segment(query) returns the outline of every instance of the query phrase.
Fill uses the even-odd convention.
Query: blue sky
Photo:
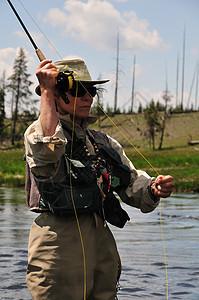
[[[56,61],[62,58],[84,58],[93,79],[102,78],[111,80],[106,86],[107,91],[104,95],[104,108],[108,104],[113,107],[114,101],[117,35],[119,31],[120,48],[118,105],[121,109],[130,107],[132,89],[133,59],[136,54],[135,85],[136,94],[134,111],[140,102],[144,105],[152,99],[163,103],[162,94],[166,86],[166,73],[168,81],[168,88],[172,96],[171,105],[176,106],[176,90],[178,86],[178,103],[181,99],[182,71],[182,53],[184,28],[186,28],[184,95],[183,106],[199,104],[199,99],[196,103],[197,86],[196,82],[197,76],[193,77],[199,58],[199,20],[198,16],[199,6],[199,0],[72,0],[33,0],[11,0],[29,30],[35,41],[46,57]],[[23,30],[10,8],[6,0],[1,0],[0,5],[1,16],[0,23],[1,42],[0,47],[0,65],[2,72],[6,69],[6,76],[11,75],[13,64],[19,48],[24,47],[28,60],[28,69],[35,87],[37,83],[35,73],[39,61],[35,54],[34,49],[25,35]],[[35,24],[38,25],[57,50],[59,55],[55,52]],[[179,57],[179,77],[177,86],[177,61]],[[30,17],[21,4],[22,2],[34,21]]]

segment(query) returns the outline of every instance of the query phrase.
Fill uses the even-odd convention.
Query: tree
[[[0,141],[2,145],[2,143],[4,138],[5,124],[4,126],[5,112],[5,72],[4,70],[2,77],[0,81]]]
[[[160,125],[158,120],[159,118],[159,113],[156,105],[155,104],[153,99],[152,99],[149,105],[144,110],[144,114],[147,124],[148,128],[147,131],[149,139],[150,149],[151,147],[151,143],[152,141],[152,146],[154,150],[155,148],[155,141],[156,131],[160,130],[159,129],[159,125]]]
[[[141,102],[140,101],[138,109],[138,113],[142,113],[143,110]]]
[[[162,121],[160,127],[160,133],[161,131],[160,139],[159,150],[163,149],[162,148],[163,141],[165,129],[166,127],[166,122],[169,116],[168,106],[168,102],[171,100],[171,96],[170,92],[166,89],[166,90],[163,94],[162,98],[164,99],[165,103],[165,107],[164,112],[162,117]]]
[[[158,100],[156,105],[159,112],[164,111],[165,111],[165,106],[158,101],[160,100]]]
[[[8,87],[10,92],[12,93],[13,99],[13,110],[12,121],[13,119],[12,135],[11,140],[13,146],[15,141],[16,127],[20,110],[23,111],[23,106],[25,103],[26,111],[29,104],[32,93],[29,88],[34,83],[29,80],[30,74],[27,73],[27,63],[24,50],[23,48],[20,48],[18,56],[15,60],[14,62],[13,71],[13,75],[11,75],[8,79],[9,83]]]

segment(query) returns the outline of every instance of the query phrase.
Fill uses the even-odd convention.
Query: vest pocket
[[[101,206],[101,194],[99,188],[96,184],[85,186],[74,187],[66,186],[60,183],[54,183],[52,188],[52,183],[42,182],[42,188],[39,188],[43,204],[51,211],[55,214],[61,215],[65,215],[69,214],[74,213],[75,209],[79,213],[87,213],[98,212]]]

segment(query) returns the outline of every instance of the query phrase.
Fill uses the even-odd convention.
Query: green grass
[[[157,176],[157,173],[165,175],[168,174],[172,175],[174,177],[175,185],[175,192],[199,192],[199,155],[193,154],[186,155],[180,154],[176,154],[175,150],[167,152],[169,151],[156,151],[152,153],[145,153],[147,159],[151,165],[147,162],[138,154],[134,155],[128,155],[131,160],[137,169],[141,169],[145,171],[152,176]],[[150,166],[153,165],[154,169]]]
[[[152,176],[157,176],[157,174],[151,167],[129,143],[129,140],[141,152],[157,171],[160,174],[164,175],[169,174],[173,176],[175,181],[175,191],[180,192],[199,192],[199,145],[193,146],[188,146],[188,140],[199,140],[199,112],[194,113],[189,113],[172,115],[172,117],[168,120],[165,133],[162,151],[156,150],[150,150],[148,141],[144,133],[146,129],[144,117],[142,114],[128,115],[116,115],[111,118],[118,127],[117,129],[108,118],[101,118],[100,127],[101,131],[106,133],[119,141],[124,148],[127,155],[131,160],[136,168],[139,169],[144,170]],[[19,186],[24,185],[25,177],[25,163],[23,160],[24,150],[15,150],[10,151],[2,150],[0,153],[0,185],[11,186]],[[98,122],[91,128],[98,130],[99,128],[99,124]],[[159,142],[159,137],[157,134],[156,141],[156,149]]]
[[[193,154],[186,155],[180,154],[175,154],[175,150],[169,151],[152,151],[143,153],[147,159],[154,168],[154,170],[134,149],[133,152],[126,148],[129,157],[133,163],[136,168],[146,171],[149,175],[153,176],[157,176],[156,170],[160,174],[169,174],[173,176],[175,181],[175,192],[199,192],[199,155]],[[0,151],[0,186],[23,186],[25,181],[25,161],[23,160],[24,150],[20,151]]]
[[[23,159],[24,154],[24,150],[17,151],[11,150],[13,151],[0,151],[0,185],[3,186],[20,186],[24,185],[25,179],[25,162]]]

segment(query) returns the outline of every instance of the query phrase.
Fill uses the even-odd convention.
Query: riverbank
[[[198,150],[197,153],[188,147],[183,149],[184,151],[176,149],[174,150],[170,149],[161,151],[145,152],[144,156],[146,160],[137,153],[129,153],[127,152],[129,157],[136,167],[146,171],[150,176],[156,177],[159,173],[164,175],[169,174],[174,177],[175,185],[174,192],[195,193],[199,193],[199,154]]]
[[[175,192],[199,192],[199,145],[195,144],[191,145],[189,141],[194,141],[199,140],[198,128],[199,122],[199,112],[192,112],[190,113],[173,114],[167,123],[164,136],[163,146],[163,150],[153,150],[149,149],[149,142],[146,133],[146,123],[143,114],[117,115],[111,117],[111,122],[109,118],[102,116],[98,122],[90,127],[96,130],[100,130],[111,136],[121,143],[127,154],[137,169],[143,169],[152,176],[157,176],[157,174],[169,174],[173,176],[175,181]],[[25,151],[24,148],[7,150],[9,145],[5,145],[4,150],[0,150],[0,186],[24,186],[25,178],[25,162],[23,159]],[[158,149],[159,139],[158,132],[155,138],[155,145]],[[23,141],[17,145],[23,147]]]
[[[191,150],[188,146],[183,152],[182,149],[173,149],[158,151],[147,151],[142,152],[146,160],[135,150],[132,148],[127,148],[125,149],[128,156],[131,160],[137,169],[141,169],[144,170],[152,176],[157,176],[157,174],[169,174],[173,176],[175,181],[175,192],[199,192],[199,168],[196,166],[199,166],[199,152],[195,153],[192,148]],[[13,187],[24,187],[25,181],[25,171],[24,150],[10,151],[0,151],[0,186]]]
[[[0,186],[11,187],[23,187],[25,184],[25,168],[24,153],[25,153],[24,149],[20,149],[22,150],[9,150],[0,151]]]

